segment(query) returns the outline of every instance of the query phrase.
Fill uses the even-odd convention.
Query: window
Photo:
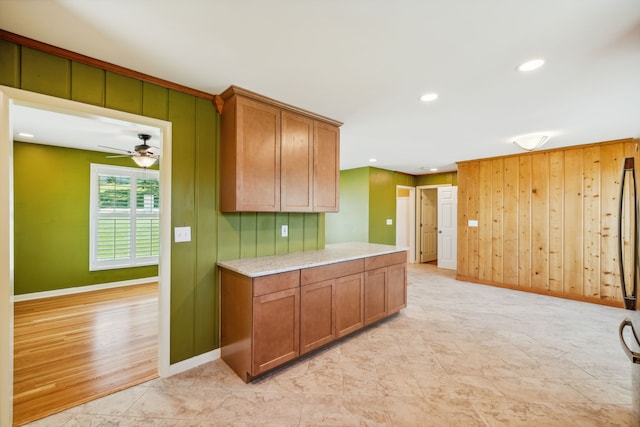
[[[90,270],[97,270],[132,267],[157,264],[159,252],[159,172],[154,170],[104,165],[98,164],[91,164],[90,234],[91,238]]]

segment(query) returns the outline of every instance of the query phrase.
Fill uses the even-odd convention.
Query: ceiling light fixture
[[[438,98],[438,94],[436,93],[426,93],[420,97],[420,100],[423,102],[431,102],[437,99]]]
[[[437,172],[438,170],[438,168],[430,168],[430,171],[433,172]]]
[[[528,61],[521,64],[517,67],[518,71],[525,72],[532,71],[541,67],[546,62],[542,59],[534,59],[529,61]]]
[[[373,163],[377,162],[377,159],[375,158],[371,158],[370,157],[369,162]]]
[[[547,135],[527,135],[516,138],[513,142],[513,144],[524,150],[528,151],[532,151],[541,147],[545,144],[548,139]]]
[[[34,134],[22,132],[20,132],[19,131],[18,136],[26,138],[34,138],[35,136]]]

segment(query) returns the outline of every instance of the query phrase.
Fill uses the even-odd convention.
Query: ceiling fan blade
[[[99,147],[112,150],[122,151],[130,154],[134,154],[134,153],[128,150],[123,149],[114,147],[110,147],[101,145],[98,145]]]

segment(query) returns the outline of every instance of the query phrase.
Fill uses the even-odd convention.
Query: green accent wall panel
[[[70,74],[71,68],[69,60],[26,47],[22,47],[21,52],[21,88],[26,90],[54,96],[62,98],[69,99],[71,94],[70,87]]]
[[[257,241],[256,256],[266,256],[275,254],[275,246],[276,234],[280,236],[282,231],[276,229],[276,214],[271,212],[267,213],[257,213]]]
[[[240,214],[241,218],[241,222],[240,227],[241,237],[240,241],[241,245],[241,251],[240,258],[249,258],[257,256],[257,213],[251,212],[244,212]]]
[[[105,153],[34,144],[14,142],[14,226],[15,233],[14,252],[15,274],[15,294],[18,295],[157,276],[158,270],[156,266],[94,271],[89,271],[90,229],[89,225],[90,163],[98,163],[131,166],[129,159],[105,159]]]
[[[142,82],[132,78],[107,71],[106,74],[106,86],[105,107],[136,114],[142,114]]]
[[[216,165],[217,121],[217,114],[212,103],[204,99],[196,99],[196,199],[197,203],[196,214],[196,261],[195,316],[195,340],[194,351],[197,355],[219,347],[218,318],[218,293],[216,268],[213,263],[217,257],[217,219],[215,198],[216,194]],[[145,101],[147,88],[145,85]]]
[[[239,213],[220,213],[218,216],[218,260],[229,260],[241,258],[240,229],[240,219],[241,217]]]
[[[357,242],[369,242],[369,167],[364,167],[340,171],[340,211],[335,213],[325,213],[326,243]]]
[[[286,225],[289,226],[289,217],[288,213],[276,213],[275,218],[275,231],[276,235],[275,242],[275,254],[285,254],[289,252],[289,237],[282,237],[278,231],[281,230],[282,225]]]
[[[195,133],[196,113],[194,97],[174,91],[169,91],[169,120],[173,123],[172,154],[172,228],[179,226],[188,226],[195,227],[195,176],[194,172],[196,131]],[[196,322],[194,310],[195,302],[195,282],[196,246],[193,237],[191,242],[172,243],[171,278],[171,322],[170,333],[171,347],[170,362],[175,363],[195,355],[194,345],[195,327]]]
[[[154,84],[143,82],[142,85],[143,92],[142,105],[142,114],[145,116],[151,117],[162,120],[167,120],[168,116],[168,102],[169,90]],[[214,111],[204,111],[200,110],[199,116],[209,114],[214,114]],[[213,127],[213,121],[212,117],[207,118],[203,117],[201,118],[205,121],[209,121]],[[211,161],[215,161],[215,158],[209,153]],[[215,143],[215,139],[209,141],[210,145]],[[202,101],[206,103],[208,101],[202,100],[198,100],[198,102]],[[208,139],[213,137],[216,135],[210,136],[208,134]]]
[[[322,213],[318,214],[318,249],[324,248],[326,243],[326,234],[325,217],[325,213]]]
[[[71,100],[99,106],[104,106],[105,102],[105,71],[77,62],[71,62]]]
[[[20,48],[17,44],[1,40],[0,41],[0,85],[15,87],[20,87]]]
[[[310,214],[308,213],[304,215],[304,250],[314,250],[318,249],[318,213]]]
[[[289,238],[288,244],[289,248],[289,252],[299,252],[304,250],[304,214],[300,213],[289,213],[289,223],[288,232]]]
[[[386,224],[386,219],[395,219],[396,200],[396,195],[394,179],[394,172],[376,168],[370,168],[369,207],[370,219],[369,226],[369,242],[373,243],[388,244],[395,244],[395,220],[391,226]]]

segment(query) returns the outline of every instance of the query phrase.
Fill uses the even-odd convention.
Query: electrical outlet
[[[287,237],[288,235],[288,225],[282,225],[281,228],[281,236],[283,237]]]
[[[181,242],[187,242],[191,241],[191,227],[186,226],[188,227],[175,227],[174,230],[174,240],[176,243]]]

